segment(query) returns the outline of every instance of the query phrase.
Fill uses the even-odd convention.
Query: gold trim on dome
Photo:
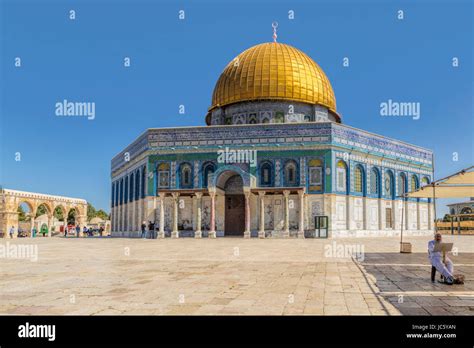
[[[321,68],[307,55],[294,47],[280,43],[272,42],[257,45],[248,49],[240,54],[227,65],[217,81],[213,94],[211,110],[217,107],[238,102],[257,100],[288,100],[323,105],[336,113],[336,101],[332,87],[327,77]]]

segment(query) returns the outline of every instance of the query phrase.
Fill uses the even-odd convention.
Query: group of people
[[[94,235],[94,230],[93,228],[89,228],[85,226],[83,228],[83,234],[84,236],[93,237]],[[76,233],[76,237],[78,237],[80,236],[80,232],[81,230],[79,225],[76,225],[75,229]],[[103,236],[104,228],[101,226],[98,230],[99,234],[101,237]],[[68,227],[65,227],[64,230],[64,237],[67,237],[68,229]]]
[[[147,231],[148,233],[148,238],[151,239],[155,239],[156,237],[155,224],[154,222],[148,221],[148,225],[145,220],[141,226],[141,238],[147,238]]]
[[[29,235],[25,232],[20,228],[18,228],[17,237],[26,237]],[[16,230],[14,226],[11,226],[10,230],[9,228],[9,234],[10,238],[14,238],[15,230]],[[31,231],[31,235],[32,237],[36,237],[38,232],[35,226]],[[43,237],[45,237],[47,232],[44,230],[40,233],[42,233]]]

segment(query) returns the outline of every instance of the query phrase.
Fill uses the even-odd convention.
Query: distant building
[[[452,215],[465,214],[473,214],[474,212],[474,197],[471,197],[469,201],[462,202],[458,203],[448,204],[449,209],[449,213]]]

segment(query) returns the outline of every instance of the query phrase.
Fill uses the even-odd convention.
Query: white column
[[[351,209],[352,207],[352,200],[350,196],[348,195],[346,195],[346,229],[349,230],[351,229],[351,225],[352,213]]]
[[[33,236],[34,222],[34,220],[35,220],[33,216],[31,216],[30,219],[30,238],[34,237]]]
[[[132,200],[129,204],[129,231],[132,232],[130,235],[133,235],[133,232],[135,232],[134,216],[135,206],[135,202]]]
[[[165,238],[164,226],[165,222],[165,210],[164,212],[165,198],[166,194],[162,193],[160,193],[160,203],[159,201],[160,206],[159,227],[159,231],[158,238]]]
[[[264,202],[265,192],[263,191],[259,191],[258,194],[259,195],[260,209],[259,214],[260,212],[259,219],[259,228],[258,237],[261,238],[265,238],[265,230],[264,219],[265,213],[264,208],[265,210]]]
[[[197,199],[196,206],[196,223],[195,238],[201,238],[202,236],[201,226],[202,222],[202,194],[201,192],[197,192],[194,197]]]
[[[299,223],[298,238],[305,238],[304,233],[304,224],[305,218],[304,220],[305,215],[304,213],[305,209],[304,200],[304,191],[298,191],[299,201],[299,209],[300,207],[299,214]]]
[[[211,203],[210,222],[210,229],[209,233],[208,238],[216,238],[216,231],[215,212],[215,206],[216,192],[210,190],[209,195],[210,193]]]
[[[404,218],[405,225],[404,229],[407,230],[411,229],[410,228],[409,221],[408,200],[405,200],[404,203],[404,210],[405,208],[404,215],[405,215]]]
[[[245,202],[245,225],[244,238],[249,238],[251,237],[250,224],[250,193],[251,195],[250,191],[246,190],[245,192],[244,190]]]
[[[368,223],[367,222],[368,219],[367,218],[368,213],[367,206],[367,199],[366,197],[362,197],[362,203],[363,215],[362,213],[363,219],[363,230],[367,230]]]
[[[48,216],[48,237],[51,237],[52,235],[53,220],[53,216]]]
[[[381,230],[382,230],[385,223],[382,220],[383,215],[384,217],[383,210],[383,203],[386,202],[381,199],[383,198],[377,198],[378,210],[378,229]]]
[[[173,238],[179,238],[178,223],[178,209],[179,197],[179,193],[174,192],[172,193],[173,199],[173,224],[171,236]]]
[[[283,235],[281,235],[285,238],[288,238],[289,236],[289,197],[290,191],[286,190],[283,191],[284,199],[285,212],[284,219],[284,226]]]
[[[433,230],[434,226],[434,221],[433,208],[433,204],[428,202],[428,200],[427,199],[428,217],[428,228],[429,230]]]
[[[420,230],[421,226],[420,208],[420,203],[418,200],[416,203],[416,222],[417,230]]]

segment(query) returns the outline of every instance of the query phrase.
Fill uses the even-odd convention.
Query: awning
[[[474,165],[468,168],[449,176],[422,187],[415,191],[405,194],[406,197],[419,198],[449,198],[470,197],[474,197]]]
[[[449,198],[470,197],[474,197],[474,185],[439,185],[439,186],[435,184],[435,187],[431,186],[425,186],[420,189],[416,191],[407,193],[407,197],[418,198]]]
[[[474,185],[474,171],[470,171],[472,172],[461,172],[456,175],[453,176],[448,178],[443,181],[443,184],[463,184]]]

